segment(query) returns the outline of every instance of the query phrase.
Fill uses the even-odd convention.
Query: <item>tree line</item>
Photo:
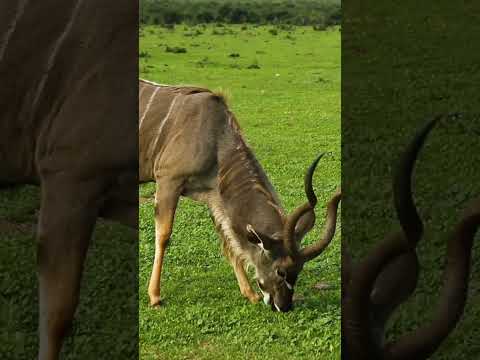
[[[283,24],[328,26],[341,24],[341,5],[340,0],[140,0],[140,22],[144,25],[148,24],[167,25],[182,23],[192,24],[209,23],[220,23],[237,24],[242,23],[265,24]]]

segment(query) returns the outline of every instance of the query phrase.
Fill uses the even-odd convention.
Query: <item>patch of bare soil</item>
[[[318,290],[333,290],[333,287],[329,284],[324,282],[320,282],[316,284],[313,287]]]
[[[139,203],[142,204],[148,202],[153,202],[154,200],[154,198],[152,197],[144,197],[140,196],[139,199]]]

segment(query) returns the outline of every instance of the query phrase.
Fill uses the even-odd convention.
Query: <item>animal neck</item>
[[[284,211],[274,189],[261,166],[241,135],[239,127],[232,113],[228,113],[228,126],[219,145],[218,167],[216,187],[216,201],[210,204],[211,210],[219,231],[229,252],[244,259],[249,263],[255,265],[255,259],[260,248],[247,240],[247,225],[251,225],[256,230],[264,234],[271,236],[283,231]]]
[[[244,234],[233,229],[238,220],[230,217],[227,210],[224,205],[223,201],[219,198],[214,198],[210,199],[209,206],[214,223],[221,240],[222,251],[227,258],[236,263],[242,264],[245,268],[252,267],[255,269],[256,276],[258,276],[258,268],[262,259],[262,251],[259,246],[252,243],[247,240]]]

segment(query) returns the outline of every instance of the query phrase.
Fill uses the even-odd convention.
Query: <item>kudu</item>
[[[287,216],[268,178],[241,134],[236,118],[228,108],[222,96],[202,88],[165,86],[141,80],[139,90],[140,182],[156,181],[155,204],[155,258],[149,285],[149,294],[151,305],[160,305],[160,282],[163,261],[167,245],[171,235],[175,211],[181,195],[207,204],[222,241],[224,252],[233,267],[242,295],[254,303],[261,298],[252,288],[245,270],[245,265],[251,265],[255,269],[257,282],[265,302],[275,311],[289,311],[292,306],[292,297],[296,280],[305,263],[322,253],[334,236],[336,224],[337,210],[341,195],[338,191],[328,203],[325,230],[322,240],[300,249],[300,243],[305,234],[314,227],[316,198],[312,186],[312,177],[319,158],[310,167],[305,177],[305,188],[308,202]]]
[[[0,185],[37,184],[41,190],[41,206],[37,228],[39,287],[39,360],[50,360],[58,358],[63,339],[72,319],[78,300],[83,263],[97,216],[115,219],[137,229],[138,187],[138,167],[137,60],[138,44],[137,34],[138,4],[129,0],[48,0],[40,1],[20,0],[0,2],[0,181]]]
[[[438,116],[419,131],[402,156],[393,179],[394,200],[396,211],[402,230],[391,234],[381,242],[360,262],[354,265],[345,245],[342,246],[342,358],[350,360],[401,360],[408,359],[419,360],[428,359],[436,350],[456,325],[463,311],[467,297],[471,250],[474,237],[480,226],[480,198],[464,214],[449,236],[447,247],[447,263],[444,275],[444,282],[434,317],[431,322],[396,340],[386,343],[384,337],[386,323],[396,308],[407,300],[416,288],[419,271],[419,264],[415,248],[423,235],[423,225],[413,201],[411,189],[411,176],[417,156],[429,132],[442,117]]]

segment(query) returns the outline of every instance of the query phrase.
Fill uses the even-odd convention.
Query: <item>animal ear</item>
[[[267,236],[258,232],[254,229],[252,225],[248,224],[247,223],[246,229],[248,234],[247,238],[250,242],[255,244],[259,246],[262,250],[270,250],[272,246],[272,240]]]
[[[295,238],[297,242],[300,242],[307,233],[314,227],[315,221],[315,213],[313,209],[311,210],[306,212],[298,221],[295,227]]]

